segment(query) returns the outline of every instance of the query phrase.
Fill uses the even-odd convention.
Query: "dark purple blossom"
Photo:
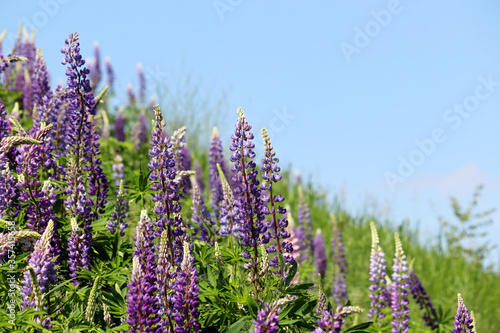
[[[146,117],[145,113],[141,110],[138,121],[134,126],[132,130],[133,134],[133,138],[135,143],[136,148],[139,150],[143,147],[142,146],[148,143],[148,135],[147,130]]]
[[[324,278],[326,271],[327,260],[323,237],[322,233],[320,229],[318,229],[316,233],[316,235],[314,239],[314,252],[315,264],[318,274],[320,274],[321,278]]]
[[[458,305],[457,312],[455,316],[455,320],[453,324],[454,324],[453,333],[470,333],[474,332],[474,323],[471,314],[465,305],[462,297],[460,293],[458,295]]]
[[[191,220],[194,228],[194,232],[193,236],[198,236],[200,240],[211,243],[214,241],[215,223],[212,218],[205,204],[202,193],[201,193],[197,183],[194,175],[190,176],[191,180],[192,190],[192,200],[193,204],[191,208],[192,212],[192,218]]]
[[[218,163],[224,175],[227,180],[227,171],[226,162],[222,146],[222,142],[219,135],[218,131],[216,127],[214,127],[212,136],[210,140],[209,151],[209,182],[211,194],[211,201],[210,205],[213,210],[213,213],[216,219],[220,218],[219,212],[223,199],[223,192],[222,185],[217,167]]]
[[[336,311],[332,310],[325,310],[322,315],[317,321],[318,327],[312,333],[340,333],[346,316],[353,313],[360,313],[365,310],[357,306],[349,306],[343,307],[339,306]]]
[[[111,61],[110,57],[106,57],[105,60],[105,65],[107,76],[107,84],[111,92],[113,91],[114,79],[114,73],[112,68]]]
[[[331,293],[337,305],[343,305],[348,299],[346,279],[347,270],[347,266],[345,258],[344,249],[344,245],[341,231],[339,226],[336,220],[334,215],[332,213],[331,217],[332,223],[332,237],[331,241],[333,258],[332,263],[334,267],[334,280],[332,289]]]
[[[313,257],[314,251],[312,222],[309,207],[306,201],[301,187],[299,187],[299,200],[297,218],[297,231],[296,235],[299,239],[300,245],[301,260],[306,261]]]
[[[90,69],[90,80],[91,86],[95,89],[97,88],[101,80],[101,76],[100,57],[100,52],[99,43],[96,41],[94,41],[94,57],[91,68]]]
[[[150,161],[148,166],[151,171],[149,179],[152,183],[151,190],[156,191],[151,200],[155,203],[154,213],[158,215],[154,223],[157,228],[157,236],[161,235],[162,231],[166,228],[168,235],[168,242],[169,256],[172,266],[179,264],[182,260],[182,237],[184,233],[184,229],[181,216],[179,215],[181,208],[179,201],[180,197],[178,188],[179,184],[175,181],[177,173],[170,139],[163,131],[165,125],[159,105],[154,108],[155,114],[155,120],[150,143],[151,147],[149,153]]]
[[[251,248],[242,254],[245,259],[250,259],[251,275],[254,282],[256,293],[258,293],[258,274],[259,270],[258,265],[258,246],[269,242],[271,236],[263,222],[265,218],[263,204],[261,197],[260,183],[257,177],[258,172],[254,161],[255,155],[253,149],[255,146],[252,140],[255,136],[250,132],[251,128],[246,119],[243,111],[239,107],[238,112],[239,116],[237,124],[235,126],[235,132],[232,136],[232,142],[230,149],[233,153],[230,158],[233,163],[232,170],[235,175],[232,180],[238,185],[234,190],[235,198],[234,204],[235,220],[235,226],[233,226],[233,232],[236,237],[240,239],[240,245]],[[253,251],[252,255],[249,251]]]
[[[408,265],[398,233],[395,233],[395,247],[396,247],[394,260],[391,289],[391,305],[393,321],[392,322],[393,325],[392,332],[396,333],[400,332],[405,333],[409,331],[409,325],[408,325],[410,317],[408,315],[410,311],[408,307],[409,302],[408,298],[410,286],[409,285]]]
[[[123,109],[120,109],[117,115],[114,123],[114,127],[115,139],[120,142],[126,141],[125,140],[125,117]]]
[[[56,282],[57,276],[53,260],[54,256],[51,250],[51,241],[54,229],[54,224],[50,220],[42,236],[36,243],[33,251],[29,258],[28,265],[34,270],[36,277],[38,286],[42,294],[48,292],[49,285]],[[36,306],[37,301],[35,300],[36,296],[33,292],[33,282],[29,271],[26,271],[24,277],[24,285],[21,293],[22,299],[23,297],[22,304],[23,309],[32,306]]]
[[[374,222],[370,223],[372,234],[372,245],[370,259],[370,276],[369,280],[371,284],[369,288],[370,294],[369,296],[371,300],[371,307],[368,314],[368,318],[371,318],[376,324],[381,319],[385,317],[385,313],[381,311],[387,307],[386,286],[387,282],[386,277],[387,276],[386,269],[386,262],[385,255],[379,244],[379,237]]]
[[[184,241],[183,246],[184,257],[177,274],[173,297],[173,317],[176,323],[175,330],[176,333],[188,333],[192,332],[199,333],[201,326],[198,320],[200,314],[199,311],[199,298],[198,275],[196,267],[194,265],[195,258],[191,253],[190,244]]]
[[[415,272],[412,269],[410,272],[410,287],[413,298],[415,299],[421,310],[426,310],[423,318],[425,325],[430,327],[434,330],[439,330],[439,320],[435,309],[428,295]]]
[[[107,227],[111,234],[114,234],[119,227],[119,233],[122,238],[125,234],[124,230],[127,228],[126,217],[127,212],[129,207],[127,201],[127,200],[124,196],[123,180],[121,180],[119,186],[119,190],[115,206],[114,207],[114,211],[110,213],[110,220],[108,223]]]
[[[262,176],[263,181],[260,186],[261,191],[261,199],[264,204],[263,208],[264,212],[267,217],[264,223],[267,228],[273,231],[272,237],[275,239],[278,253],[283,256],[286,263],[293,264],[294,260],[292,255],[293,249],[292,245],[287,240],[291,234],[287,231],[288,221],[286,218],[286,209],[280,205],[284,200],[284,196],[277,194],[274,190],[273,185],[281,180],[282,176],[278,173],[282,170],[278,165],[279,161],[274,150],[265,127],[262,131],[265,150],[261,168]],[[277,256],[270,260],[270,265],[274,267],[278,266],[278,258]],[[267,252],[274,252],[274,245],[267,248]],[[283,267],[279,267],[278,272],[282,275]]]
[[[257,318],[254,322],[255,327],[252,333],[277,333],[279,329],[279,324],[280,320],[279,315],[282,306],[290,300],[285,298],[274,301],[271,306],[266,302],[263,309],[258,310],[257,314]]]

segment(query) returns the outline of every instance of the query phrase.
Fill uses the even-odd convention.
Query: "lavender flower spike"
[[[252,333],[277,333],[280,319],[279,318],[279,314],[281,310],[281,307],[290,300],[286,298],[282,298],[273,302],[272,307],[266,302],[263,309],[259,310],[257,313],[257,319],[254,323],[255,327]]]
[[[347,266],[344,253],[344,245],[341,230],[339,225],[334,215],[331,213],[332,229],[332,240],[331,238],[333,260],[334,270],[334,280],[333,287],[331,293],[334,298],[337,305],[343,305],[348,299],[346,279],[347,270]]]
[[[222,146],[222,142],[220,138],[219,133],[216,127],[214,127],[212,137],[210,138],[209,155],[209,181],[211,193],[211,208],[214,209],[214,214],[217,219],[219,216],[219,211],[223,201],[224,197],[221,179],[218,172],[217,164],[219,164],[219,167],[224,176],[227,177],[227,172],[226,161],[224,155]]]
[[[369,288],[370,291],[371,307],[368,314],[368,318],[371,318],[376,324],[380,318],[381,319],[385,317],[385,313],[381,312],[383,308],[387,307],[386,286],[387,281],[386,280],[387,273],[386,272],[386,261],[384,253],[379,245],[379,237],[373,220],[370,224],[372,235],[372,244],[370,260],[370,276],[369,281],[372,283]]]
[[[340,333],[346,316],[353,313],[360,313],[365,310],[357,306],[351,306],[343,307],[339,306],[335,312],[333,309],[329,311],[324,311],[322,316],[317,320],[318,326],[312,333]]]
[[[318,274],[318,290],[319,288],[318,295],[318,301],[317,306],[315,312],[316,315],[322,315],[326,310],[327,312],[327,301],[326,296],[323,289],[322,278],[320,274]]]
[[[455,317],[453,333],[472,333],[474,330],[473,320],[469,311],[463,302],[462,296],[459,292],[458,296],[458,304],[457,313]]]
[[[316,261],[316,267],[318,274],[322,277],[320,278],[324,278],[326,272],[326,268],[327,260],[325,249],[323,237],[321,230],[322,229],[317,229],[316,234],[314,240],[314,254]]]
[[[396,333],[400,332],[405,333],[409,331],[409,325],[408,325],[410,317],[408,315],[410,311],[408,307],[409,284],[408,265],[398,233],[395,233],[395,246],[396,246],[392,278],[393,282],[391,286],[391,304],[393,320],[392,323],[393,325],[392,332]]]

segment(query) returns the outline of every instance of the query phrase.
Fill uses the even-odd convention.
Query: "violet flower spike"
[[[263,309],[258,310],[257,315],[257,320],[254,321],[255,328],[252,331],[252,333],[277,333],[279,329],[279,323],[280,321],[279,314],[283,305],[287,303],[290,300],[286,298],[282,298],[273,302],[271,306],[266,302]]]
[[[253,255],[247,250],[242,254],[245,259],[251,259],[246,267],[252,270],[251,276],[256,278],[253,280],[257,298],[259,286],[258,274],[259,270],[258,263],[258,245],[269,243],[270,234],[263,222],[265,218],[261,193],[259,187],[260,183],[257,177],[258,172],[254,161],[255,155],[253,149],[256,145],[251,141],[255,136],[250,132],[251,128],[246,119],[243,111],[239,107],[238,112],[239,116],[237,124],[235,126],[235,132],[232,136],[232,142],[230,149],[233,153],[229,159],[234,163],[231,169],[235,175],[232,180],[238,185],[234,190],[235,198],[235,220],[236,224],[233,229],[234,233],[240,240],[242,246],[248,247],[253,251]]]
[[[175,332],[182,333],[188,333],[192,332],[197,333],[201,331],[201,326],[198,320],[200,314],[199,309],[199,298],[198,275],[196,267],[194,265],[195,257],[191,254],[193,245],[183,241],[183,251],[184,255],[183,260],[177,273],[177,277],[173,299],[173,317],[176,323]]]
[[[317,322],[317,328],[311,333],[340,333],[342,329],[342,326],[345,322],[345,317],[350,314],[363,312],[365,310],[357,306],[349,306],[345,307],[339,306],[335,311],[332,309],[328,311],[324,311],[320,317]]]
[[[261,197],[264,204],[263,208],[264,213],[270,217],[265,223],[266,227],[274,231],[273,237],[276,242],[278,253],[282,254],[286,263],[293,264],[294,260],[292,255],[293,249],[292,245],[286,239],[290,238],[290,234],[287,230],[288,222],[286,218],[286,209],[279,204],[285,199],[282,195],[278,195],[273,190],[273,185],[281,180],[282,176],[278,173],[282,170],[278,165],[279,160],[274,150],[269,135],[264,127],[262,133],[265,150],[261,168],[263,181],[259,188],[262,190]],[[274,257],[271,261],[270,265],[274,267],[278,266],[278,257]],[[276,251],[274,245],[267,248],[268,253]],[[278,273],[284,268],[280,267]]]
[[[116,205],[114,206],[114,210],[110,215],[111,219],[108,223],[107,227],[111,234],[115,233],[117,228],[119,227],[120,233],[121,238],[125,235],[124,229],[128,226],[125,221],[127,212],[129,207],[128,206],[127,200],[124,196],[123,180],[120,180],[119,192],[117,198]]]
[[[425,315],[424,313],[423,319],[425,323],[425,326],[429,326],[433,330],[439,330],[439,320],[435,309],[432,302],[430,301],[430,297],[428,296],[419,279],[415,272],[412,269],[410,272],[410,287],[413,298],[415,299],[417,304],[419,304],[421,310],[425,310]]]
[[[313,231],[312,222],[309,207],[304,196],[303,190],[299,186],[299,201],[297,217],[298,231],[296,234],[299,238],[301,247],[301,260],[306,261],[314,256]]]
[[[227,171],[226,162],[222,146],[222,142],[220,138],[219,133],[216,127],[214,127],[212,136],[210,139],[209,154],[209,180],[211,195],[211,200],[210,205],[213,210],[214,208],[214,215],[217,220],[220,218],[220,207],[224,198],[221,179],[218,172],[217,163],[227,180]]]
[[[385,317],[385,314],[380,310],[386,307],[388,300],[386,296],[386,262],[385,255],[379,245],[379,237],[373,220],[370,224],[372,235],[372,245],[370,259],[370,276],[369,280],[371,283],[369,290],[371,292],[369,296],[371,300],[371,307],[368,314],[368,318],[371,318],[376,324],[381,319]]]
[[[235,214],[234,209],[234,201],[233,192],[224,174],[222,169],[219,164],[216,164],[221,182],[223,194],[223,199],[221,203],[220,210],[220,232],[221,236],[232,234],[233,228],[235,224],[234,218]]]
[[[181,208],[180,204],[179,185],[176,179],[177,172],[175,166],[174,155],[172,151],[172,145],[169,137],[164,134],[163,130],[165,125],[159,105],[156,105],[154,110],[155,114],[155,120],[152,132],[152,138],[150,142],[151,148],[149,152],[150,161],[148,166],[151,171],[149,179],[152,183],[151,188],[155,193],[151,199],[155,204],[154,213],[157,214],[155,225],[158,229],[156,235],[159,236],[166,227],[168,236],[168,244],[170,260],[173,266],[180,263],[182,259],[182,240],[184,233],[184,228],[180,215]]]
[[[457,297],[458,299],[458,305],[457,312],[455,316],[455,320],[453,324],[454,324],[453,333],[470,333],[474,332],[474,327],[473,320],[471,314],[465,305],[463,301],[462,295],[459,293]]]
[[[348,299],[346,278],[347,270],[347,266],[345,258],[344,249],[344,245],[341,230],[339,225],[334,215],[331,213],[332,229],[332,237],[331,241],[333,258],[332,262],[334,266],[334,281],[333,286],[331,290],[331,294],[335,301],[338,306],[343,305]]]
[[[324,278],[326,271],[327,259],[326,254],[323,237],[321,230],[322,229],[317,229],[315,238],[314,239],[314,256],[316,261],[315,264],[318,274],[322,277],[320,278]]]
[[[140,63],[138,64],[137,65],[137,72],[139,84],[139,95],[140,103],[143,104],[145,103],[146,99],[146,79],[144,74],[143,67],[141,63]]]
[[[398,233],[395,233],[395,242],[396,246],[392,277],[391,294],[391,304],[393,321],[392,322],[393,325],[392,332],[396,333],[400,332],[405,333],[409,331],[409,321],[410,317],[408,315],[410,311],[408,307],[409,302],[408,298],[410,286],[408,281],[409,277],[408,272],[408,265]]]

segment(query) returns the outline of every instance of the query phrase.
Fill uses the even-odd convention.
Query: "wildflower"
[[[393,320],[392,323],[393,325],[392,332],[396,333],[401,332],[405,333],[409,331],[409,317],[408,315],[410,311],[408,307],[409,301],[408,302],[409,288],[408,264],[406,260],[406,256],[403,251],[402,245],[398,233],[395,233],[395,242],[396,246],[392,277],[391,294],[391,304]]]
[[[472,333],[474,330],[473,320],[469,311],[465,305],[463,301],[462,295],[459,293],[457,297],[458,299],[458,305],[457,312],[455,318],[454,324],[453,333]]]
[[[347,266],[344,253],[344,245],[341,231],[336,219],[332,213],[331,217],[332,223],[332,240],[331,238],[333,260],[334,270],[334,280],[333,287],[331,293],[334,298],[337,305],[343,305],[348,299],[346,279],[347,270]]]
[[[284,298],[274,301],[271,306],[266,302],[263,309],[258,310],[257,314],[257,318],[254,322],[255,327],[252,333],[277,333],[280,320],[279,318],[279,314],[283,305],[287,303],[289,299]]]
[[[293,264],[294,260],[292,255],[293,247],[286,239],[290,238],[290,234],[286,229],[288,222],[285,216],[287,210],[278,204],[284,201],[284,197],[273,192],[273,183],[280,181],[282,177],[279,173],[280,169],[278,165],[279,160],[277,157],[265,127],[262,131],[265,152],[262,161],[261,169],[263,181],[259,187],[262,191],[261,198],[264,204],[263,209],[265,214],[270,217],[264,222],[266,227],[274,231],[272,236],[275,240],[278,247],[278,253],[282,255],[285,261],[289,264]],[[270,265],[274,267],[278,266],[278,257],[274,257],[271,261]],[[270,253],[275,251],[274,244],[266,249]],[[282,268],[280,267],[278,271],[280,272]]]
[[[230,149],[233,153],[229,159],[234,163],[231,169],[237,176],[233,177],[233,181],[239,185],[234,189],[235,199],[235,220],[236,224],[233,228],[234,235],[239,238],[242,245],[248,247],[253,251],[253,255],[247,250],[242,254],[244,258],[251,260],[247,267],[250,266],[252,271],[251,275],[257,277],[259,269],[258,266],[258,245],[269,243],[270,235],[263,222],[265,217],[261,197],[261,192],[259,188],[259,181],[257,177],[258,172],[254,160],[255,154],[253,150],[255,146],[252,140],[255,136],[250,132],[251,128],[246,119],[243,111],[239,107],[238,112],[239,116],[237,124],[235,126],[235,132],[232,136],[232,142]],[[256,293],[257,293],[259,282],[257,278],[254,282]]]
[[[369,288],[370,291],[371,307],[367,316],[375,322],[385,317],[385,313],[380,311],[387,306],[387,298],[385,294],[386,290],[386,262],[385,255],[380,247],[378,234],[373,221],[370,224],[372,235],[372,245],[370,259],[370,276],[369,280],[371,284]]]
[[[306,261],[310,258],[312,258],[314,253],[313,236],[312,231],[313,233],[312,223],[309,206],[306,201],[301,187],[299,187],[299,201],[297,219],[298,229],[296,234],[299,239],[300,244],[301,248],[301,260]]]
[[[213,210],[214,208],[214,215],[218,220],[220,208],[224,199],[224,196],[221,179],[219,175],[217,164],[219,164],[221,171],[227,180],[227,171],[226,162],[222,146],[222,142],[220,138],[219,133],[216,127],[214,127],[212,137],[210,138],[209,153],[209,182],[211,194],[211,201],[210,205]]]
[[[327,261],[322,232],[319,228],[316,232],[316,235],[314,239],[314,256],[316,261],[315,263],[318,274],[322,277],[323,279],[325,274]]]
[[[410,289],[413,297],[420,306],[420,310],[425,309],[425,313],[423,317],[426,326],[430,327],[434,330],[439,330],[439,320],[435,309],[430,299],[422,285],[418,277],[415,272],[411,270],[409,279],[410,283]]]
[[[323,312],[321,317],[317,320],[318,327],[312,333],[340,333],[342,328],[343,323],[346,322],[344,318],[350,314],[355,313],[360,313],[365,310],[357,306],[351,306],[343,307],[339,306],[336,311],[332,310]]]
[[[125,235],[124,229],[128,226],[125,221],[128,209],[128,205],[124,196],[123,180],[120,180],[119,192],[117,198],[116,204],[114,207],[114,211],[110,213],[111,220],[108,223],[107,227],[109,231],[113,234],[116,232],[116,228],[119,227],[120,233],[120,237]]]

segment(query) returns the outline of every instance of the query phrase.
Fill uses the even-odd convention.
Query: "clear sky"
[[[456,196],[464,204],[468,202],[476,185],[482,183],[486,186],[478,208],[500,207],[500,3],[496,1],[263,1],[220,0],[200,1],[109,1],[42,0],[18,2],[2,1],[0,16],[0,30],[10,30],[5,43],[8,49],[21,19],[27,27],[36,28],[38,46],[42,48],[54,83],[65,76],[60,50],[68,33],[79,32],[81,39],[81,51],[85,58],[93,58],[93,41],[99,41],[102,56],[110,56],[117,77],[115,89],[124,96],[128,82],[137,85],[136,64],[141,62],[150,80],[150,87],[157,82],[174,83],[179,74],[191,74],[204,90],[218,96],[224,90],[227,94],[227,123],[221,130],[228,145],[231,126],[236,120],[236,108],[242,106],[257,135],[263,126],[268,128],[277,154],[283,162],[335,194],[344,193],[347,206],[353,211],[360,211],[376,201],[378,210],[398,224],[406,217],[415,225],[419,223],[425,240],[437,235],[439,214],[452,219],[449,196]],[[497,211],[494,216],[496,225],[490,229],[490,239],[500,238],[500,215]],[[492,260],[498,263],[500,251],[496,250]]]

